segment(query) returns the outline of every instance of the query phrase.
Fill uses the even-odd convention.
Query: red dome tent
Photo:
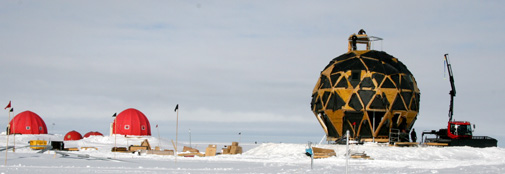
[[[132,108],[130,108],[125,110],[118,114],[114,121],[112,125],[112,134],[130,135],[145,136],[150,136],[151,134],[151,130],[149,121],[145,115],[141,112],[136,109]]]
[[[103,136],[103,134],[99,132],[95,132],[91,131],[89,132],[84,135],[84,139],[85,138],[92,136]]]
[[[10,134],[47,134],[47,128],[45,123],[41,117],[35,113],[31,111],[25,111],[18,114],[11,120],[9,124],[11,125],[9,130]]]
[[[74,130],[69,132],[65,135],[64,140],[65,141],[69,141],[78,140],[82,139],[82,135],[78,132]]]

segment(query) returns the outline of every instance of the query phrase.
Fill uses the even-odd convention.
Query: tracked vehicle
[[[445,54],[444,57],[449,76],[449,80],[451,85],[451,89],[450,93],[449,93],[451,97],[449,109],[449,120],[447,126],[447,128],[443,129],[427,131],[422,133],[423,138],[425,134],[430,134],[435,135],[435,138],[425,138],[424,144],[431,145],[461,146],[482,147],[497,147],[497,140],[493,138],[486,136],[473,136],[473,131],[471,123],[467,121],[457,121],[453,120],[453,108],[454,98],[456,95],[456,91],[454,83],[454,79],[451,65],[448,58],[448,54]],[[473,125],[474,130],[476,125]]]

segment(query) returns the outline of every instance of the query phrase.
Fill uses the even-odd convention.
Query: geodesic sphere
[[[352,137],[359,138],[384,137],[388,137],[390,131],[409,131],[415,122],[419,109],[420,93],[415,80],[412,74],[402,62],[383,51],[369,50],[359,50],[357,51],[351,51],[335,58],[324,68],[314,89],[312,95],[311,109],[327,134],[328,140],[335,140],[340,138],[348,129]]]

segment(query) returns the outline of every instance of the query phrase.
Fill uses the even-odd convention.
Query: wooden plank
[[[416,142],[395,142],[394,144],[395,146],[404,147],[418,146],[418,143]]]
[[[432,146],[448,146],[448,143],[441,143],[427,142],[429,143],[424,143],[425,145]]]
[[[89,149],[93,149],[98,150],[98,148],[94,147],[81,147],[81,149],[88,150]]]
[[[190,157],[194,157],[195,155],[201,157],[202,157],[205,155],[198,152],[191,152],[189,153],[181,153],[177,155],[179,156]]]
[[[65,148],[65,150],[70,151],[79,151],[79,149],[77,148]]]
[[[162,150],[164,151],[158,150],[149,150],[148,149],[147,154],[163,155],[174,155],[174,151],[172,150]]]

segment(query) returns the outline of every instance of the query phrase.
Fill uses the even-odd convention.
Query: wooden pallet
[[[351,154],[351,155],[350,157],[354,159],[372,159],[371,157],[367,155],[363,152],[364,153],[357,153]]]

